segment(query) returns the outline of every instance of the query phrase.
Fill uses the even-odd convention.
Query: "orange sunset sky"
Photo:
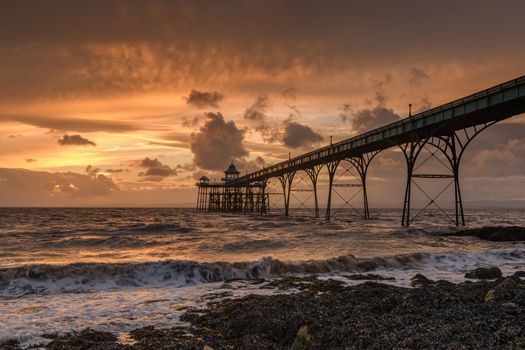
[[[525,74],[524,17],[525,1],[405,1],[290,1],[270,0],[240,1],[2,1],[0,13],[0,206],[109,206],[194,205],[194,180],[204,174],[217,179],[233,159],[242,172],[253,170],[328,143],[330,135],[337,141],[407,116],[409,102],[417,112]],[[489,200],[511,206],[525,199],[525,117],[515,117],[486,131],[467,152],[461,174],[465,203]],[[371,164],[369,189],[372,206],[401,206],[405,168],[401,155],[390,150]]]

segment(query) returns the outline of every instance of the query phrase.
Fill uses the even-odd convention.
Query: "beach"
[[[524,346],[523,324],[525,259],[524,232],[521,211],[476,211],[469,217],[477,224],[464,230],[438,223],[432,215],[408,229],[399,226],[396,210],[382,212],[386,220],[334,220],[328,223],[303,217],[220,215],[205,214],[196,217],[191,210],[158,209],[64,210],[50,209],[4,210],[0,250],[3,264],[0,269],[0,349],[354,349],[414,349],[519,348]],[[496,214],[505,225],[498,225],[494,218]]]
[[[444,280],[432,281],[421,275],[412,277],[412,288],[405,288],[369,281],[353,286],[345,286],[341,280],[319,279],[314,277],[277,279],[267,284],[261,281],[230,281],[225,283],[259,283],[264,288],[275,288],[287,292],[280,295],[264,296],[251,295],[238,299],[223,298],[209,304],[208,309],[189,309],[180,317],[189,325],[159,330],[152,326],[133,330],[124,338],[113,334],[86,329],[64,335],[47,335],[51,340],[44,348],[56,350],[108,349],[131,350],[154,349],[345,349],[516,349],[525,347],[525,282],[525,270],[508,277],[487,281],[454,284]],[[348,279],[382,279],[376,275],[349,275]],[[19,349],[14,342],[0,346],[4,350]]]

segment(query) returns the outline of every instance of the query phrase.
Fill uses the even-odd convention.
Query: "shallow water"
[[[429,212],[408,229],[399,225],[400,212],[396,210],[374,210],[375,219],[364,221],[348,210],[343,216],[346,220],[315,220],[307,216],[308,212],[296,212],[292,217],[199,213],[186,209],[0,209],[0,339],[19,338],[31,342],[38,341],[41,334],[87,327],[122,332],[150,324],[165,328],[178,324],[178,317],[185,306],[202,306],[214,294],[238,295],[272,292],[247,283],[228,284],[226,288],[222,282],[231,278],[268,279],[288,275],[314,274],[337,279],[348,273],[369,271],[397,278],[395,284],[406,286],[414,273],[423,273],[429,277],[461,281],[466,270],[481,266],[498,265],[507,273],[525,268],[525,246],[521,244],[488,242],[468,237],[440,237],[437,232],[455,230],[438,212]],[[496,225],[525,225],[523,210],[478,210],[468,212],[467,221],[474,227]]]

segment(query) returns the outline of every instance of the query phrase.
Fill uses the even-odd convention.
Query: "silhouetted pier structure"
[[[363,218],[370,218],[367,194],[367,172],[370,164],[377,154],[386,149],[393,147],[400,148],[406,161],[407,175],[401,224],[409,225],[412,219],[411,212],[412,186],[415,178],[434,179],[451,179],[446,189],[453,186],[454,191],[455,225],[465,225],[465,220],[459,178],[460,163],[465,150],[474,138],[487,128],[502,120],[525,113],[525,75],[518,78],[384,126],[354,137],[343,140],[248,174],[241,176],[237,173],[229,175],[227,170],[223,182],[213,184],[203,178],[199,181],[198,210],[237,212],[243,211],[266,213],[269,207],[269,195],[266,190],[269,179],[277,178],[282,187],[285,215],[289,215],[290,200],[294,179],[299,173],[306,174],[311,183],[313,196],[315,217],[320,217],[317,190],[318,177],[321,169],[326,168],[328,175],[328,196],[326,206],[325,219],[331,218],[332,194],[336,187],[357,187],[361,189],[363,200]],[[429,151],[431,157],[437,158],[439,154],[445,159],[441,162],[447,170],[442,173],[420,173],[416,162],[424,150]],[[359,182],[354,184],[334,184],[335,175],[343,161],[350,165],[358,175]],[[436,203],[436,197],[429,196],[420,186],[415,184],[428,198],[429,204],[421,209],[415,216],[433,204],[446,214]]]
[[[221,182],[211,182],[206,176],[202,176],[198,182],[197,211],[224,212],[248,212],[267,213],[269,206],[269,194],[265,193],[265,184],[258,182],[252,182],[244,186],[230,185],[239,178],[240,173],[232,163],[225,172],[225,176]]]

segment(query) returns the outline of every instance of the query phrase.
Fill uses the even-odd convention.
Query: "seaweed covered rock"
[[[488,268],[479,268],[466,272],[465,277],[465,278],[472,279],[495,279],[500,278],[502,277],[502,273],[500,269],[496,267],[492,267]]]
[[[415,288],[419,288],[425,286],[431,285],[434,282],[425,276],[421,274],[416,274],[415,276],[411,278],[411,286]]]
[[[494,227],[490,226],[485,227],[462,230],[448,234],[448,235],[459,236],[474,236],[479,238],[483,240],[494,241],[525,241],[525,227],[517,226],[496,226]]]
[[[498,283],[491,289],[487,292],[484,298],[485,302],[493,301],[497,302],[508,301],[516,301],[525,304],[525,284],[522,283],[519,278],[513,277],[508,277]]]
[[[146,327],[129,332],[135,343],[129,345],[119,344],[113,334],[89,330],[58,337],[43,348],[50,350],[152,350],[201,350],[211,348],[215,350],[238,350],[397,349],[516,349],[525,348],[525,289],[525,283],[518,277],[510,277],[494,281],[488,280],[472,281],[456,284],[440,281],[434,282],[419,274],[414,280],[422,288],[405,288],[374,282],[367,282],[353,286],[346,286],[337,281],[294,277],[271,282],[275,289],[282,288],[286,292],[275,295],[250,295],[237,299],[230,299],[211,302],[207,309],[189,310],[181,318],[188,326],[165,329]],[[4,350],[18,350],[15,344],[13,348],[0,348]]]
[[[131,347],[117,343],[117,337],[113,334],[105,332],[99,332],[88,328],[79,332],[75,332],[58,337],[47,345],[45,349],[52,350],[129,350]]]

